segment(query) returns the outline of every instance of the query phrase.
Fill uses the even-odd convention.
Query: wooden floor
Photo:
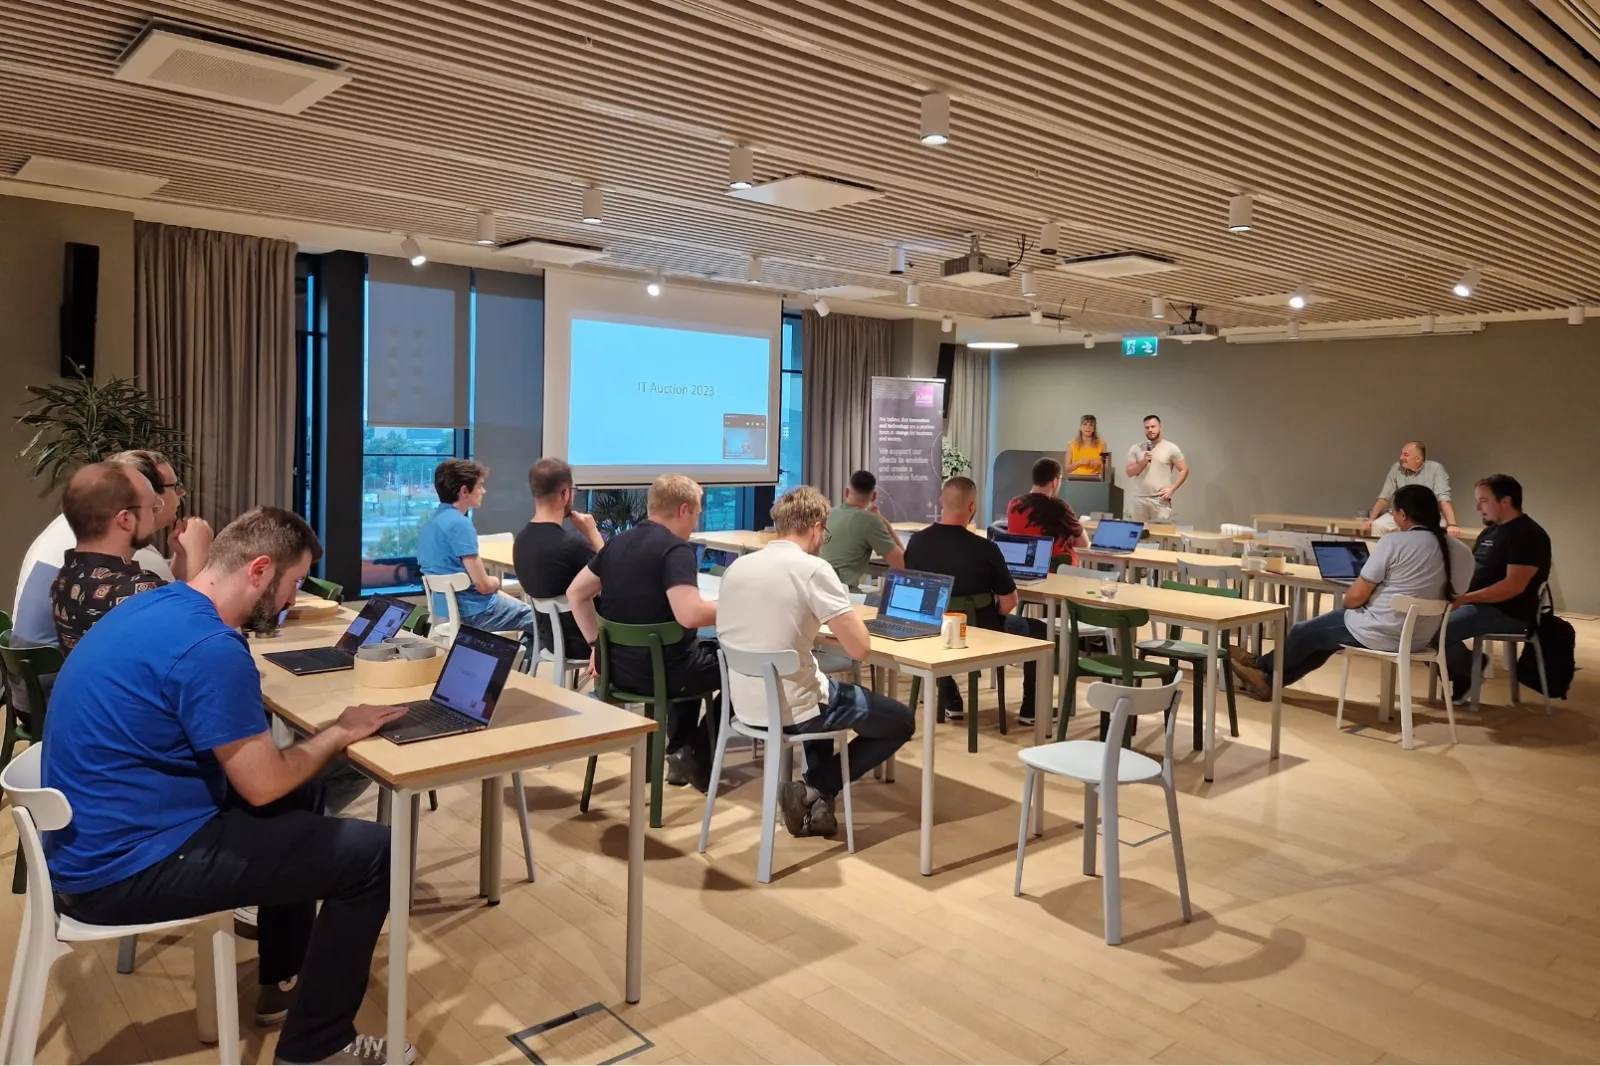
[[[1532,707],[1508,708],[1503,676],[1485,686],[1490,709],[1460,716],[1460,744],[1449,746],[1441,708],[1419,721],[1417,751],[1401,750],[1396,726],[1375,723],[1375,672],[1357,670],[1352,733],[1333,729],[1334,664],[1295,689],[1284,713],[1283,758],[1266,763],[1267,708],[1241,697],[1242,738],[1223,748],[1215,785],[1202,783],[1198,756],[1185,752],[1178,778],[1196,920],[1182,924],[1159,790],[1124,790],[1124,946],[1103,944],[1100,882],[1081,873],[1080,787],[1051,781],[1047,835],[1031,847],[1023,899],[1011,894],[1021,775],[1015,752],[1027,730],[1000,737],[986,712],[980,753],[966,754],[964,727],[941,727],[935,877],[917,875],[918,744],[905,749],[897,784],[860,782],[856,856],[840,842],[779,838],[773,884],[755,883],[759,791],[744,764],[717,818],[708,855],[695,853],[702,797],[669,789],[665,829],[649,833],[644,1001],[623,1004],[624,761],[603,762],[594,813],[576,812],[581,763],[528,775],[540,871],[537,884],[509,883],[499,908],[476,901],[477,792],[453,788],[423,820],[420,903],[413,924],[410,1032],[425,1062],[524,1061],[508,1034],[594,1002],[607,1004],[655,1045],[630,1062],[1600,1061],[1600,622],[1578,620],[1580,680],[1552,719]],[[116,975],[114,945],[79,952],[56,965],[39,1062],[216,1061],[194,1038],[188,941],[142,943],[135,975]],[[254,947],[240,944],[246,1061],[271,1062],[275,1035],[253,1028]],[[382,1034],[385,946],[381,943],[361,1027]],[[21,897],[0,900],[0,938],[14,944]],[[521,870],[520,845],[507,811],[506,877]],[[5,817],[0,844],[9,865],[15,830]]]

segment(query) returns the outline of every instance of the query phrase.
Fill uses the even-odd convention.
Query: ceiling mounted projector
[[[981,252],[978,235],[971,238],[971,249],[967,255],[944,261],[941,270],[942,280],[965,287],[978,287],[996,284],[1010,277],[1011,263],[1004,259],[988,256]]]

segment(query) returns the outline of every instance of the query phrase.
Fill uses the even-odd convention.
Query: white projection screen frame
[[[668,284],[659,298],[647,295],[644,279],[619,279],[552,270],[546,272],[544,439],[546,454],[565,458],[572,466],[576,485],[583,488],[605,488],[647,485],[662,473],[683,473],[704,485],[757,485],[777,483],[779,461],[782,303],[778,295],[692,288]],[[725,462],[694,465],[670,462],[592,463],[573,453],[572,370],[573,320],[685,331],[766,340],[767,346],[765,462]],[[633,434],[641,431],[612,409],[576,413],[578,417],[599,419],[608,433]],[[646,440],[671,431],[665,415],[658,421],[651,417],[643,430]],[[617,381],[616,388],[635,388],[636,382]],[[726,454],[728,430],[722,429]]]

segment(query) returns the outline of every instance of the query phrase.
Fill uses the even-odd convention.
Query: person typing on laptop
[[[1395,596],[1451,600],[1472,578],[1473,554],[1460,541],[1445,534],[1438,498],[1424,485],[1406,485],[1395,492],[1393,511],[1398,531],[1377,541],[1358,576],[1345,594],[1342,607],[1293,626],[1282,650],[1285,685],[1294,683],[1322,665],[1344,645],[1357,645],[1381,651],[1397,651],[1405,614],[1390,607]],[[1250,697],[1269,702],[1275,651],[1256,658],[1242,648],[1231,649],[1236,674]],[[1413,652],[1427,647],[1439,630],[1438,618],[1419,618],[1413,633]]]
[[[856,734],[849,742],[849,761],[853,780],[887,760],[914,735],[915,715],[905,705],[855,684],[829,679],[819,668],[811,650],[824,624],[853,659],[864,660],[870,651],[869,630],[853,609],[845,587],[832,566],[818,556],[828,528],[828,498],[811,486],[800,486],[785,494],[771,511],[777,537],[762,551],[741,556],[728,567],[719,589],[717,620],[719,636],[730,647],[756,651],[794,650],[800,655],[798,673],[782,678],[789,717],[784,731],[797,734],[849,728]],[[837,828],[834,800],[843,785],[841,765],[830,739],[805,743],[806,767],[803,781],[780,784],[779,803],[786,829],[794,836],[831,835]],[[735,674],[729,677],[731,707],[744,724],[760,729],[770,722],[763,680]]]
[[[1032,465],[1031,490],[1012,499],[1007,508],[1007,531],[1014,534],[1028,534],[1054,537],[1052,560],[1077,565],[1076,547],[1087,547],[1088,541],[1077,516],[1070,505],[1059,497],[1063,476],[1060,461],[1043,456]]]
[[[911,569],[949,575],[953,578],[952,598],[990,594],[994,602],[976,611],[976,626],[1044,640],[1047,632],[1045,621],[1012,614],[1018,601],[1015,583],[999,546],[967,528],[977,512],[977,489],[973,480],[960,475],[946,482],[940,496],[941,516],[938,523],[912,535],[906,546],[906,566]],[[1024,665],[1022,706],[1017,717],[1021,724],[1033,724],[1036,665],[1030,661]],[[963,699],[955,679],[947,677],[939,680],[940,698],[948,716],[957,720],[964,716]]]

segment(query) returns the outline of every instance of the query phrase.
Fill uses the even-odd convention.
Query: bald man
[[[941,516],[937,523],[911,536],[905,548],[905,568],[953,576],[952,598],[990,594],[994,602],[975,611],[975,624],[979,627],[1043,639],[1047,632],[1044,621],[1013,614],[1018,601],[1015,584],[998,545],[968,528],[977,510],[977,487],[968,477],[955,477],[946,482],[940,496]],[[1023,701],[1016,718],[1024,725],[1033,724],[1036,666],[1031,661],[1024,666]],[[953,678],[942,678],[939,683],[940,698],[949,717],[960,720],[965,714],[960,690]]]
[[[1460,532],[1453,507],[1449,476],[1440,463],[1426,459],[1426,448],[1422,441],[1412,440],[1404,443],[1399,459],[1391,468],[1378,497],[1362,527],[1364,531],[1380,536],[1396,531],[1398,527],[1391,514],[1386,514],[1394,495],[1401,487],[1412,484],[1421,484],[1430,489],[1438,500],[1449,536],[1457,536]]]

